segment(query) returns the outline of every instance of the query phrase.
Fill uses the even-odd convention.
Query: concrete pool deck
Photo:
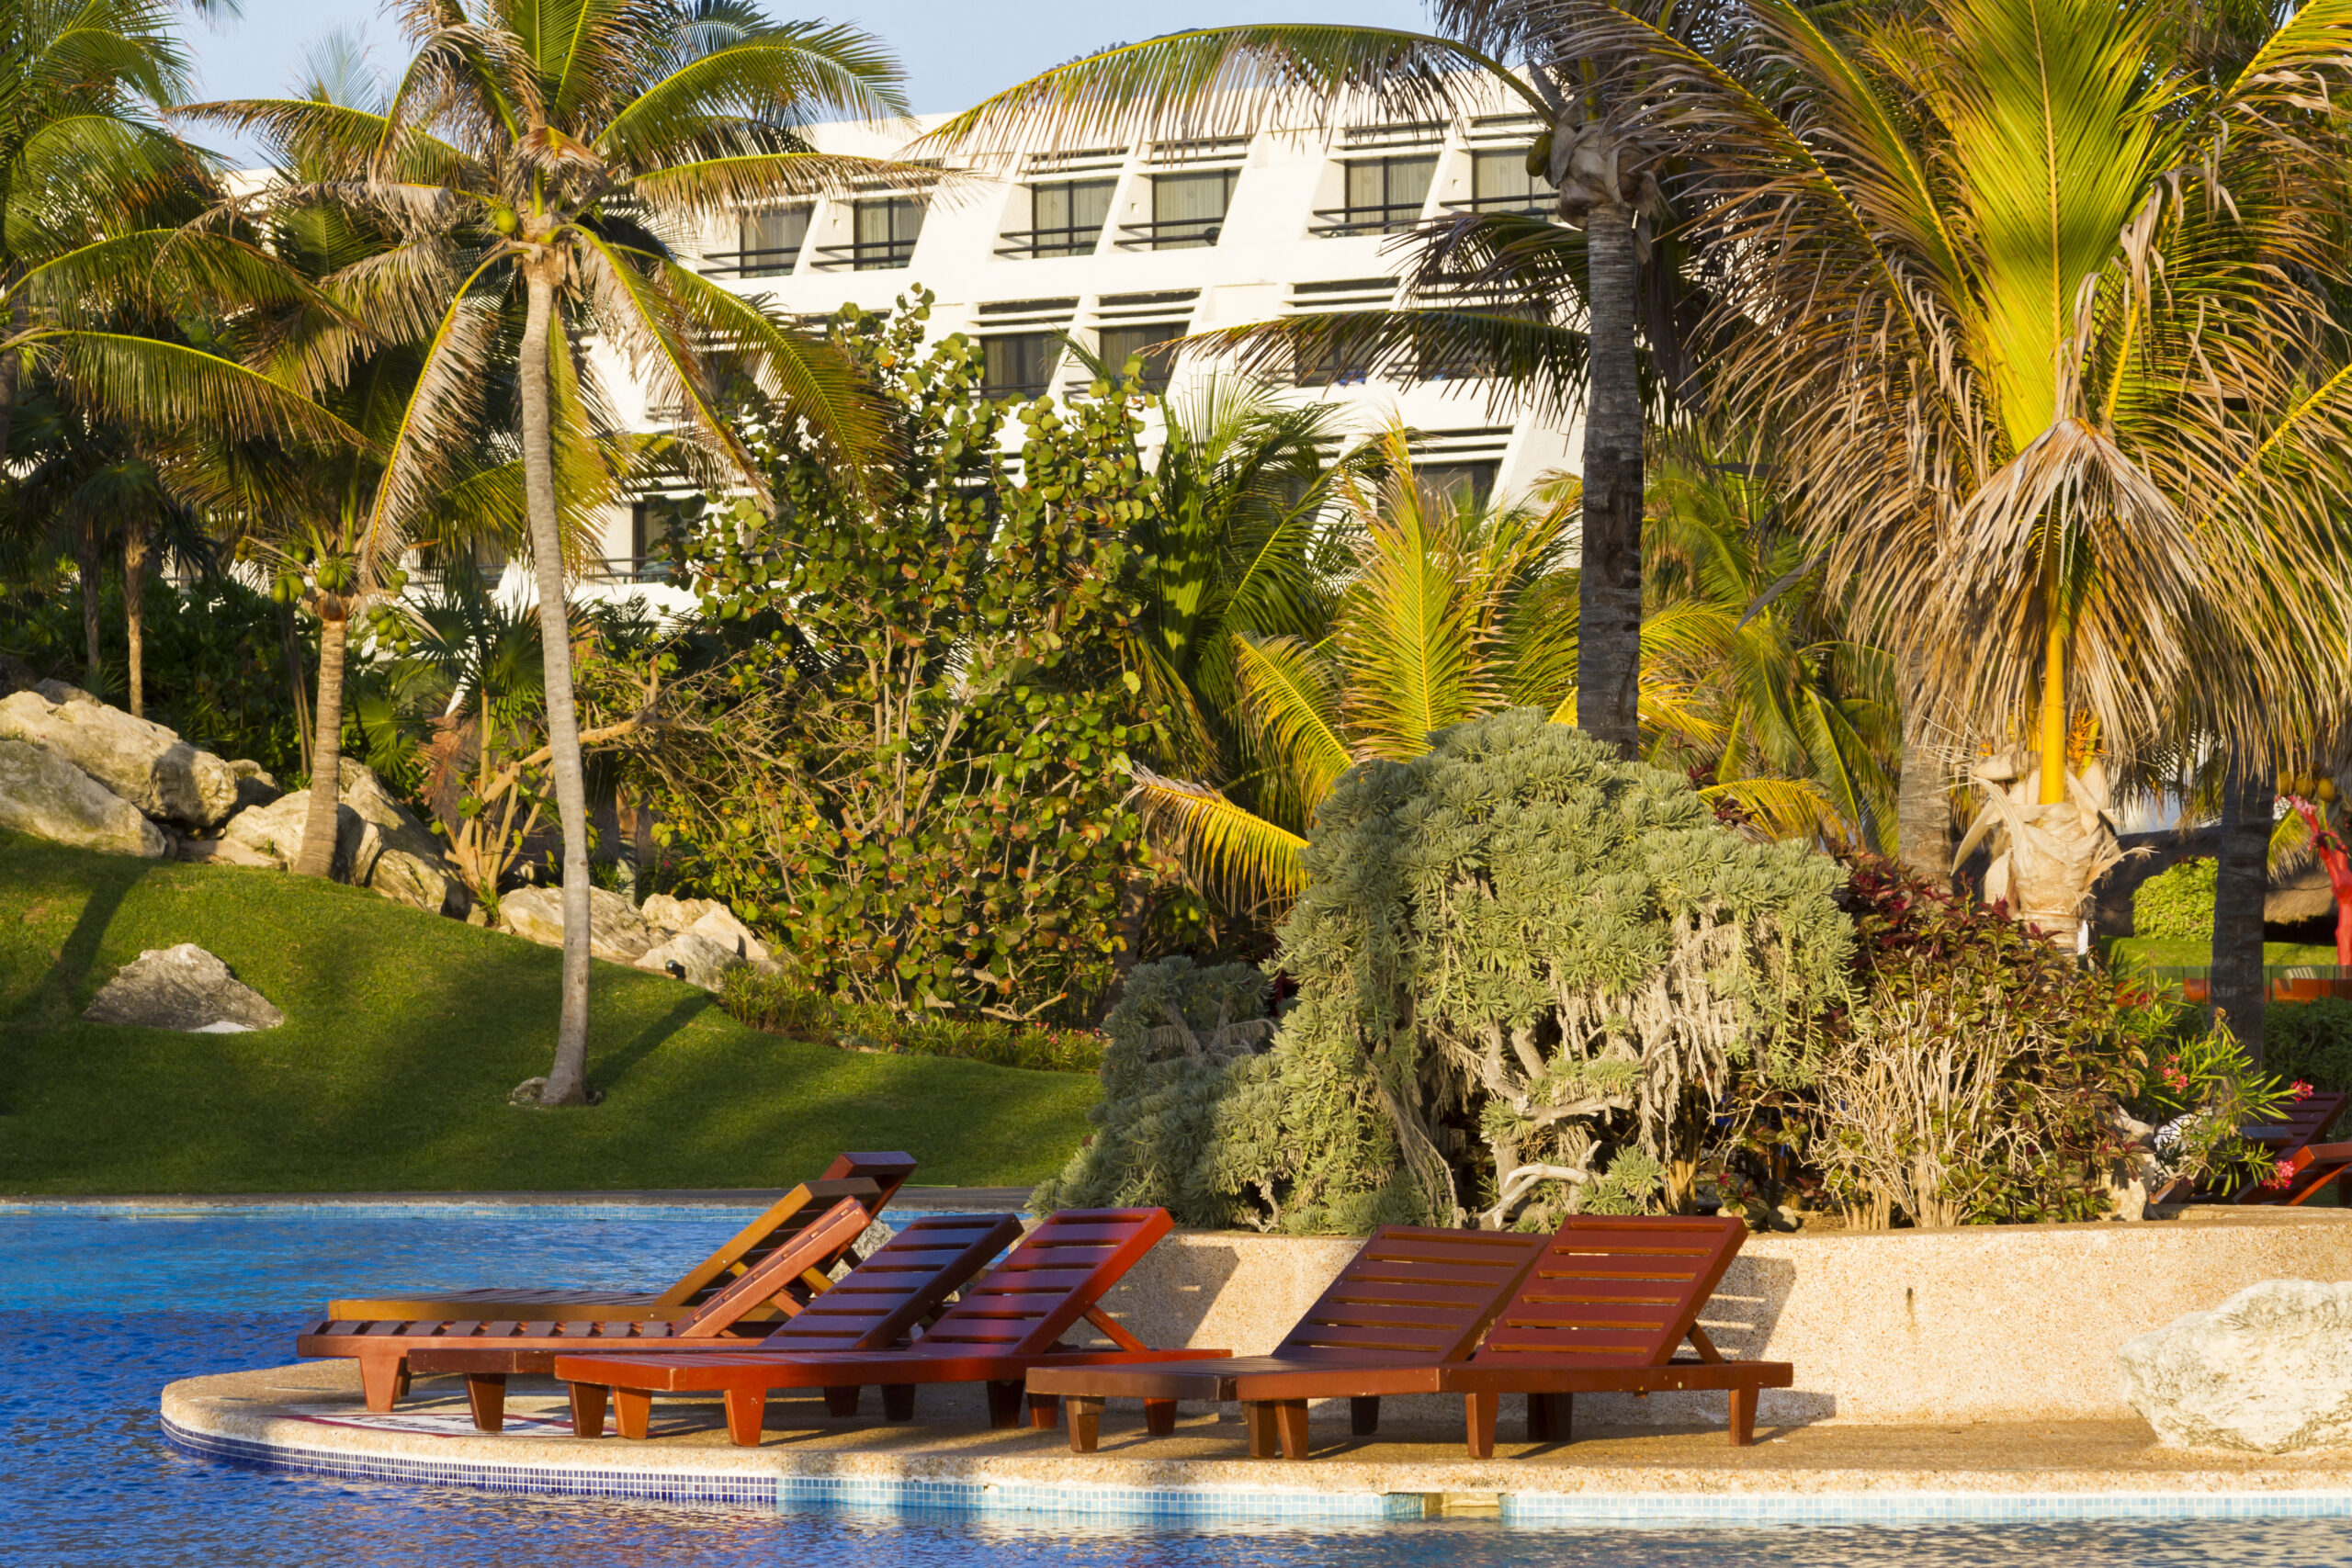
[[[989,1431],[978,1389],[923,1388],[914,1422],[884,1424],[871,1393],[860,1416],[833,1419],[817,1398],[772,1399],[763,1445],[741,1450],[728,1443],[718,1405],[681,1397],[657,1403],[654,1438],[643,1443],[572,1438],[558,1383],[517,1378],[509,1391],[507,1431],[492,1437],[472,1430],[458,1379],[422,1379],[396,1413],[368,1415],[350,1362],[328,1362],[178,1381],[164,1391],[163,1417],[175,1443],[205,1455],[347,1479],[453,1484],[523,1492],[774,1506],[804,1505],[1192,1518],[1390,1519],[1482,1514],[1521,1523],[1798,1523],[2140,1517],[2352,1517],[2352,1450],[2285,1457],[2164,1450],[2139,1420],[1760,1426],[1753,1448],[1729,1446],[1721,1428],[1585,1427],[1572,1444],[1525,1444],[1515,1401],[1507,1401],[1494,1460],[1465,1458],[1458,1421],[1386,1421],[1380,1438],[1351,1438],[1342,1407],[1314,1426],[1315,1459],[1306,1464],[1247,1459],[1238,1416],[1185,1415],[1171,1438],[1147,1439],[1138,1409],[1112,1406],[1097,1455],[1071,1455],[1063,1431]]]

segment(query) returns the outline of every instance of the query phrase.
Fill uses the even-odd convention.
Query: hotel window
[[[1473,153],[1473,189],[1468,209],[1477,211],[1510,211],[1544,215],[1555,209],[1555,190],[1544,179],[1527,174],[1524,149],[1478,151]]]
[[[1484,505],[1492,493],[1500,465],[1495,461],[1419,463],[1414,469],[1414,484],[1427,504],[1444,501],[1458,509],[1474,509]]]
[[[1357,385],[1370,378],[1375,357],[1374,346],[1362,333],[1344,333],[1301,344],[1294,352],[1295,384],[1302,388]]]
[[[1108,217],[1116,183],[1114,179],[1060,181],[1030,186],[1031,229],[1006,235],[1012,243],[1001,254],[1036,257],[1086,255],[1093,252]]]
[[[1317,212],[1323,221],[1313,228],[1316,233],[1333,237],[1391,232],[1412,227],[1419,220],[1432,184],[1439,158],[1434,154],[1349,161],[1344,166],[1344,208]]]
[[[1217,243],[1238,175],[1238,169],[1152,175],[1152,220],[1148,227],[1149,248],[1156,250],[1209,247]]]
[[[738,250],[732,254],[710,258],[725,264],[709,269],[716,274],[732,274],[745,278],[789,275],[797,262],[810,225],[811,209],[806,206],[743,213],[739,220]]]
[[[1105,325],[1099,330],[1099,356],[1114,372],[1121,368],[1131,355],[1141,355],[1141,379],[1146,389],[1156,395],[1164,392],[1171,377],[1175,355],[1171,352],[1147,352],[1158,345],[1171,343],[1184,335],[1184,325],[1175,322]]]
[[[909,197],[884,197],[856,200],[852,210],[852,243],[817,247],[818,261],[811,265],[820,269],[886,270],[908,266],[924,218],[922,204]]]
[[[1043,395],[1049,389],[1052,374],[1060,357],[1061,342],[1055,333],[1039,332],[983,337],[983,391],[989,396],[1032,398]]]

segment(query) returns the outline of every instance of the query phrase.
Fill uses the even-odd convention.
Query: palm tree
[[[2068,739],[2090,729],[2109,755],[2184,728],[2208,735],[2256,773],[2279,739],[2306,752],[2344,666],[2345,538],[2334,514],[2352,462],[2342,332],[2319,279],[2341,276],[2346,121],[2328,105],[2352,68],[2352,8],[2339,0],[2265,16],[2233,62],[2216,55],[2211,18],[2173,0],[1928,0],[1901,13],[1842,13],[1835,23],[1785,0],[1758,0],[1719,62],[1625,13],[1583,4],[1576,40],[1642,108],[1641,132],[1688,163],[1690,231],[1723,260],[1723,310],[1768,330],[1722,339],[1711,382],[1732,405],[1772,414],[1775,468],[1836,580],[1855,580],[1874,637],[1918,660],[1930,699],[1955,721],[2022,754],[1987,765],[1987,811],[2010,847],[2017,902],[2052,925],[2070,926],[2107,837],[2096,763],[2068,767]]]
[[[440,393],[417,407],[440,434],[416,446],[424,455],[470,417],[482,378],[502,352],[512,353],[518,383],[523,491],[542,623],[552,771],[564,845],[564,985],[556,1053],[541,1103],[584,1102],[589,933],[589,823],[565,610],[560,518],[565,491],[596,483],[597,379],[581,345],[593,335],[628,354],[654,402],[684,408],[699,476],[761,486],[757,467],[722,417],[722,398],[748,380],[833,447],[855,483],[883,428],[858,378],[838,351],[680,264],[676,249],[712,218],[750,205],[839,192],[863,177],[910,181],[928,172],[812,152],[802,131],[812,116],[902,117],[899,71],[871,40],[849,28],[771,21],[740,0],[416,0],[402,15],[413,55],[382,112],[304,98],[201,105],[192,114],[274,134],[318,171],[322,190],[384,215],[412,237],[410,260],[376,280],[390,299],[438,302],[429,380]],[[503,349],[495,332],[502,301],[517,292],[524,305],[519,338]]]
[[[1557,192],[1560,219],[1580,231],[1586,328],[1579,335],[1493,302],[1439,308],[1400,319],[1387,331],[1395,344],[1475,343],[1507,377],[1520,371],[1553,390],[1581,381],[1585,390],[1578,620],[1584,638],[1575,705],[1577,727],[1631,757],[1639,744],[1644,412],[1635,323],[1656,317],[1651,290],[1638,287],[1649,225],[1661,209],[1650,159],[1624,137],[1609,83],[1589,77],[1539,0],[1439,0],[1436,10],[1450,37],[1369,28],[1267,24],[1184,31],[1080,58],[1000,93],[921,139],[916,149],[1004,160],[1042,141],[1074,146],[1105,139],[1214,137],[1272,123],[1329,124],[1342,103],[1365,98],[1400,118],[1490,110],[1497,100],[1522,105],[1546,127],[1530,152]],[[1320,329],[1344,334],[1361,330],[1350,321]]]

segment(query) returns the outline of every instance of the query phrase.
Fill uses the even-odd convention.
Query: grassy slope
[[[934,1058],[851,1054],[763,1034],[736,1025],[699,989],[602,962],[594,965],[590,1080],[606,1098],[593,1108],[549,1112],[504,1103],[515,1083],[546,1071],[552,1051],[560,964],[555,950],[414,911],[370,893],[263,870],[204,867],[91,854],[0,833],[0,1192],[31,1193],[776,1186],[812,1175],[840,1148],[906,1148],[921,1159],[920,1184],[1030,1183],[1057,1169],[1078,1142],[1096,1080]],[[188,1034],[86,1024],[76,1016],[102,983],[141,951],[184,942],[208,947],[289,1016],[281,1029],[237,1035]]]

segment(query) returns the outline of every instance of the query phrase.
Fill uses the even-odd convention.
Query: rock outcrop
[[[17,739],[0,738],[0,827],[77,848],[152,858],[164,856],[168,844],[163,833],[138,810],[50,749]]]
[[[286,1021],[283,1013],[257,992],[236,979],[222,960],[194,943],[183,943],[168,949],[145,951],[103,986],[82,1017],[89,1021],[198,1032],[236,1032],[277,1027]]]
[[[271,804],[241,811],[230,819],[222,834],[223,840],[254,852],[282,869],[291,869],[302,853],[310,801],[307,792],[284,795]],[[334,874],[340,880],[354,880],[354,864],[365,860],[371,870],[374,855],[381,850],[379,840],[372,849],[366,843],[368,827],[350,807],[337,807],[337,840]]]
[[[284,794],[275,777],[252,760],[231,760],[229,765],[237,781],[237,810],[271,804]]]
[[[2313,1448],[2352,1445],[2352,1284],[2277,1280],[2246,1287],[2210,1312],[2188,1314],[2163,1328],[2126,1340],[2119,1351],[2119,1367],[2126,1396],[2166,1445],[2281,1454]]]
[[[763,963],[771,957],[770,951],[751,930],[725,905],[707,900],[713,906],[700,915],[685,931],[718,945],[738,959],[756,964]]]
[[[633,964],[661,940],[624,897],[606,889],[589,888],[591,955],[619,964]],[[561,888],[533,886],[505,894],[498,900],[501,929],[545,945],[560,946],[564,936]]]
[[[669,974],[706,990],[718,992],[725,973],[744,962],[731,946],[724,946],[696,931],[677,933],[637,959],[635,966],[650,972]]]
[[[383,785],[379,778],[366,766],[345,757],[340,770],[340,798],[375,834],[377,852],[370,857],[368,876],[353,875],[383,895],[435,914],[461,914],[469,898],[455,872],[444,859],[440,840]]]
[[[227,762],[184,741],[174,731],[107,705],[58,682],[43,682],[39,688],[0,699],[0,737],[42,746],[68,761],[149,817],[186,829],[203,829],[218,827],[238,808],[238,778]]]

